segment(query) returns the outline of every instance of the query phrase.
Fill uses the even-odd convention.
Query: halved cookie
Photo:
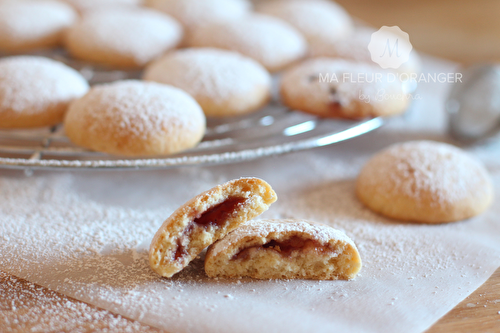
[[[157,232],[151,244],[149,255],[151,268],[160,275],[170,277],[182,270],[192,260],[207,247],[232,231],[245,222],[259,215],[268,209],[271,204],[277,200],[277,196],[269,184],[258,178],[242,178],[227,182],[201,194],[192,199],[175,211],[163,224]]]
[[[342,232],[325,225],[297,220],[262,220],[249,222],[237,229],[226,237],[209,247],[205,260],[205,270],[208,276],[232,278],[237,277],[250,277],[258,279],[283,279],[346,280],[353,279],[360,270],[362,265],[359,253],[353,241]]]

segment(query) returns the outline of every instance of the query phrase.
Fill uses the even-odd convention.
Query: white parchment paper
[[[246,163],[233,165],[146,172],[107,172],[95,171],[68,173],[36,172],[31,178],[18,171],[0,171],[0,270],[4,271],[122,315],[173,332],[331,332],[345,330],[352,332],[422,332],[483,283],[500,265],[500,200],[485,214],[470,220],[448,225],[417,225],[388,220],[369,211],[358,202],[354,194],[354,178],[370,156],[392,143],[418,139],[448,141],[445,132],[444,97],[449,84],[421,84],[410,113],[376,132],[336,146]],[[203,270],[203,255],[173,279],[160,278],[148,268],[147,248],[158,227],[178,206],[197,194],[219,183],[243,176],[258,176],[270,182],[280,198],[263,217],[307,219],[328,224],[345,231],[358,244],[364,264],[361,274],[353,281],[293,281],[215,280],[207,278]],[[494,179],[496,191],[500,194],[500,144],[491,144],[468,150],[486,164]],[[453,72],[454,66],[427,58],[426,69],[430,72]]]

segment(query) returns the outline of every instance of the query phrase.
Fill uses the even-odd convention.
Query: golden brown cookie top
[[[64,1],[72,6],[80,12],[84,13],[91,10],[94,10],[106,8],[133,7],[138,6],[143,2],[140,0],[62,0]]]
[[[202,138],[205,131],[205,115],[196,101],[185,92],[177,88],[162,84],[151,82],[128,80],[93,87],[86,95],[71,104],[65,119],[65,129],[68,136],[74,143],[95,150],[119,155],[138,156],[164,155],[180,151],[195,146]]]
[[[16,56],[0,59],[0,115],[4,112],[30,114],[36,114],[43,113],[46,109],[61,103],[69,103],[74,99],[80,97],[86,93],[89,88],[87,81],[75,70],[59,62],[47,58],[35,56]]]
[[[249,13],[251,8],[250,3],[246,0],[158,0],[145,0],[146,5],[171,15],[179,21],[188,31],[211,22],[217,22],[237,19]]]
[[[77,20],[77,13],[68,5],[59,1],[51,0],[18,0],[16,1],[0,1],[0,53],[20,53],[29,51],[40,48],[53,47],[60,43],[62,38],[63,32]]]
[[[490,176],[482,164],[472,158],[462,150],[448,144],[429,141],[412,141],[391,146],[373,157],[365,166],[361,172],[360,179],[367,186],[377,186],[377,191],[413,199],[417,202],[421,201],[425,198],[431,197],[435,206],[454,204],[479,193],[487,194],[492,192]]]
[[[254,96],[255,89],[261,88],[265,90],[270,90],[271,84],[271,77],[264,67],[254,60],[235,52],[212,48],[191,48],[172,52],[149,65],[146,69],[143,78],[146,80],[160,82],[173,85],[182,89],[189,93],[203,105],[202,101],[209,101],[215,105],[219,105],[224,109],[226,101],[236,98],[243,101]]]
[[[196,47],[214,47],[236,51],[252,58],[259,62],[270,71],[277,71],[291,64],[306,55],[307,49],[307,43],[301,34],[289,24],[284,21],[274,17],[260,14],[250,14],[239,19],[235,19],[222,22],[213,22],[197,29],[192,33],[188,41],[188,45]]]
[[[273,1],[267,1],[259,3],[256,7],[257,11],[263,14],[274,16],[284,20],[289,23],[302,33],[309,43],[326,40],[335,40],[349,36],[353,29],[353,23],[348,13],[339,5],[332,1],[316,0],[296,0],[292,1],[286,0],[275,0]]]
[[[106,7],[85,13],[80,21],[69,29],[66,35],[66,46],[71,55],[82,60],[99,63],[106,65],[126,68],[141,67],[160,56],[170,49],[176,47],[181,41],[183,34],[182,26],[173,18],[163,13],[154,10],[142,8],[133,9],[125,7],[110,9]]]
[[[403,112],[409,103],[409,97],[404,90],[403,85],[394,72],[381,69],[375,66],[357,62],[330,58],[315,58],[303,62],[287,70],[282,76],[280,90],[283,101],[289,107],[325,117],[359,118],[396,115]]]

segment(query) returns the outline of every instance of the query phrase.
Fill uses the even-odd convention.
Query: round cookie
[[[257,11],[261,13],[277,17],[289,23],[302,33],[310,44],[319,43],[325,40],[336,40],[344,38],[352,33],[353,27],[352,21],[348,13],[339,5],[332,1],[316,0],[275,0],[261,3],[257,6]]]
[[[29,128],[55,125],[61,123],[70,102],[84,95],[89,89],[87,81],[75,70],[59,62],[47,58],[31,56],[14,56],[0,59],[0,128]]]
[[[392,72],[382,70],[376,67],[365,64],[327,58],[317,58],[308,60],[290,69],[283,74],[281,81],[280,92],[283,103],[289,107],[323,117],[356,119],[368,117],[389,116],[400,114],[408,107],[409,100],[403,89],[403,85],[391,76]]]
[[[305,40],[300,33],[287,23],[279,19],[269,16],[255,14],[243,17],[237,20],[228,21],[208,24],[202,28],[196,29],[191,35],[189,39],[189,45],[197,47],[212,47],[226,49],[235,51],[252,58],[259,62],[271,72],[279,71],[305,56],[307,49],[307,45]]]
[[[26,0],[18,1],[0,1],[0,53],[12,54],[15,53],[21,53],[38,49],[54,47],[61,43],[65,30],[75,22],[77,18],[76,12],[69,6],[63,3],[57,1],[43,0],[34,1]]]
[[[206,116],[216,117],[241,115],[257,110],[269,102],[271,94],[271,76],[258,62],[234,52],[224,50],[207,48],[195,48],[191,49],[185,49],[170,53],[146,67],[143,79],[168,84],[184,90],[194,97],[201,106]]]
[[[101,9],[106,7],[111,8],[116,8],[122,6],[137,6],[142,4],[142,0],[62,0],[69,4],[82,13],[92,10]]]
[[[493,194],[492,182],[484,166],[456,147],[446,144],[428,141],[415,141],[394,145],[377,154],[364,166],[357,180],[356,190],[358,197],[367,207],[376,212],[391,218],[404,221],[427,223],[442,223],[458,221],[475,216],[485,211],[492,202]]]
[[[233,20],[249,13],[251,6],[247,0],[163,0],[146,0],[146,5],[153,8],[164,12],[175,18],[185,27],[188,32],[209,22],[216,22],[228,20]]]
[[[96,151],[125,156],[149,156],[170,154],[191,148],[198,144],[203,137],[205,130],[205,117],[200,107],[193,98],[180,89],[158,83],[138,81],[119,81],[115,83],[93,87],[87,94],[70,105],[64,123],[66,134],[72,142],[80,146]]]
[[[174,19],[157,11],[146,9],[129,9],[122,8],[113,10],[105,9],[89,12],[83,16],[82,20],[69,29],[66,39],[66,47],[72,56],[79,59],[108,66],[122,68],[137,68],[145,66],[149,62],[157,58],[169,50],[177,46],[182,39],[182,28]]]
[[[336,58],[376,65],[372,60],[370,52],[368,48],[372,34],[377,30],[367,27],[362,27],[356,29],[353,33],[340,39],[317,39],[309,44],[311,57],[327,57]],[[409,57],[409,60],[401,65],[396,72],[409,74],[414,73],[420,73],[421,69],[421,61],[418,53],[414,50],[412,50]]]
[[[342,232],[326,225],[300,220],[257,220],[247,222],[224,238],[210,246],[205,257],[205,270],[208,276],[213,277],[233,278],[248,277],[259,279],[280,279],[349,280],[355,278],[362,266],[360,255],[353,241]]]

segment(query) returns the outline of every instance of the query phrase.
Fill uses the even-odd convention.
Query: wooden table
[[[377,27],[397,25],[409,34],[412,43],[417,50],[466,64],[481,62],[500,60],[500,43],[497,42],[500,35],[500,0],[418,0],[338,0],[351,14]],[[72,299],[4,273],[0,272],[0,331],[25,332],[40,331],[71,332],[77,328],[84,332],[94,332],[107,328],[115,332],[159,332],[157,330]],[[500,332],[500,268],[486,283],[433,326],[428,332]]]

